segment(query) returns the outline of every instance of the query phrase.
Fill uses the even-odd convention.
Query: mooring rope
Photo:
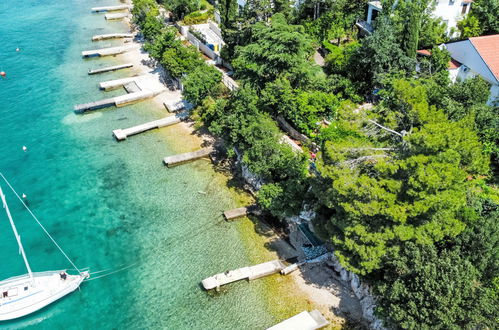
[[[25,203],[2,173],[0,171],[0,175],[4,180],[19,200],[24,206],[35,220],[45,233],[64,256],[74,268],[75,269],[81,274],[81,271],[80,271],[69,257],[62,249],[59,245],[42,224]]]
[[[86,282],[109,276],[118,272],[125,270],[134,266],[138,264],[140,262],[136,262],[131,264],[113,271],[109,273],[94,277],[84,280],[84,282]],[[91,274],[93,274],[101,272],[108,271],[106,270],[102,271],[98,271]]]

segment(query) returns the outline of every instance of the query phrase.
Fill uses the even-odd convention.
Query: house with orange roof
[[[447,43],[444,46],[450,54],[453,63],[449,67],[450,79],[454,82],[458,80],[462,81],[479,75],[491,85],[490,90],[490,96],[488,102],[489,105],[499,105],[499,34],[486,36],[474,37],[465,40]]]

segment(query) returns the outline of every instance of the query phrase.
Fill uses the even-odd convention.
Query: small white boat
[[[31,268],[29,264],[20,238],[9,210],[4,193],[0,186],[0,195],[5,210],[18,244],[20,253],[24,260],[27,270],[27,274],[13,277],[0,281],[0,321],[10,320],[28,315],[56,301],[77,289],[84,280],[89,277],[89,273],[86,271],[79,272],[75,275],[68,274],[66,270],[59,270],[40,272],[32,272]],[[54,241],[57,247],[60,248]]]

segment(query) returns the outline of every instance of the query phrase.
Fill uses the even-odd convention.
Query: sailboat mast
[[[24,260],[25,265],[27,269],[30,278],[34,283],[34,279],[33,274],[27,259],[23,246],[21,242],[21,239],[18,233],[15,225],[9,210],[4,193],[0,186],[0,196],[2,200],[3,204],[3,206],[9,219],[10,223],[18,244],[20,252]]]

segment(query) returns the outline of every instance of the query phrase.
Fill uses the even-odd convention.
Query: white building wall
[[[490,70],[469,40],[463,40],[465,41],[456,42],[445,44],[445,46],[449,52],[452,58],[458,61],[463,64],[469,68],[475,73],[479,75],[487,81],[492,84],[497,84],[497,81]]]
[[[449,77],[452,83],[455,83],[458,79],[459,74],[461,70],[461,67],[454,69],[450,69],[448,70],[449,74]]]
[[[499,106],[499,85],[497,84],[493,85],[492,84],[490,91],[490,96],[488,101],[487,104],[491,106]]]
[[[463,19],[465,15],[469,12],[471,4],[465,2],[461,0],[434,0],[437,2],[433,14],[436,17],[441,17],[443,21],[447,22],[447,32],[450,34],[452,30],[457,31],[457,22]],[[463,9],[463,5],[466,6],[464,14],[462,13]],[[455,32],[452,36],[456,36]]]

